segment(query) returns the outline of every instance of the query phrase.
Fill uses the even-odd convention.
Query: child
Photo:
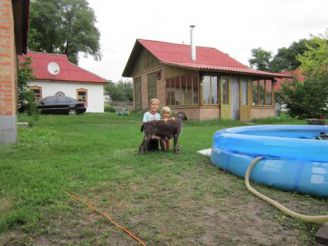
[[[155,98],[152,98],[149,103],[149,111],[144,114],[143,118],[143,122],[146,122],[154,120],[160,120],[160,115],[158,112],[160,104],[160,103],[159,99]],[[149,151],[151,151],[158,150],[159,146],[158,141],[159,138],[155,136],[149,141],[148,147],[147,147]]]
[[[167,107],[163,107],[161,111],[162,115],[162,120],[166,121],[170,119],[171,117],[171,110],[170,108],[166,106]],[[166,138],[165,139],[161,139],[161,149],[164,151],[168,151],[170,146],[170,139]]]

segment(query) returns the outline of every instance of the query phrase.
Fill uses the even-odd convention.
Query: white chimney
[[[195,43],[193,39],[193,29],[195,26],[196,25],[191,25],[190,28],[190,39],[191,53],[191,57],[193,61],[196,61],[196,48]]]

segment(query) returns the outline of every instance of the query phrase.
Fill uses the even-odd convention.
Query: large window
[[[222,104],[229,104],[229,80],[227,79],[221,79],[221,98]]]
[[[199,93],[198,84],[199,84],[198,77],[197,75],[187,74],[183,74],[185,75],[177,76],[172,78],[168,78],[166,81],[166,104],[169,105],[191,105],[198,104],[199,102],[198,98]]]
[[[243,80],[241,82],[241,105],[248,105],[248,88],[247,84],[248,85],[247,81]]]
[[[84,103],[87,107],[88,101],[88,94],[87,89],[83,89],[83,88],[81,89],[77,89],[77,100]]]
[[[205,104],[218,104],[218,95],[217,80],[217,76],[203,76],[202,79],[202,89],[203,87],[202,94],[202,103]]]
[[[273,104],[272,97],[272,81],[270,80],[256,80],[252,81],[252,91],[253,101],[253,105],[271,105]]]

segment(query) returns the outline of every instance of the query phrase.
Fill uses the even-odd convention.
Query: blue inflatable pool
[[[250,163],[255,157],[260,156],[265,157],[254,168],[250,177],[255,182],[284,190],[292,191],[324,197],[328,197],[328,140],[317,140],[316,137],[323,133],[328,133],[328,126],[304,125],[260,125],[256,126],[251,126],[230,128],[217,131],[214,135],[211,157],[213,164],[238,176],[244,177],[246,170]]]

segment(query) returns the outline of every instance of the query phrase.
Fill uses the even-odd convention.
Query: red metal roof
[[[232,58],[228,55],[214,48],[197,46],[196,49],[196,61],[192,61],[191,56],[191,49],[190,45],[171,43],[151,40],[137,39],[136,43],[126,67],[123,73],[123,76],[130,74],[130,68],[136,55],[132,54],[138,49],[138,44],[142,45],[146,49],[162,63],[176,66],[201,70],[206,70],[250,75],[272,77],[284,77],[285,75],[252,69]]]
[[[33,74],[36,80],[51,81],[55,81],[87,83],[107,83],[106,79],[105,79],[82,68],[74,64],[69,61],[66,55],[62,54],[56,54],[37,52],[29,52],[25,55],[19,56],[19,61],[22,62],[24,57],[31,57],[31,67],[33,71]],[[56,75],[49,73],[48,69],[48,65],[50,62],[54,62],[58,64],[60,68],[60,72]]]
[[[289,83],[293,81],[293,79],[294,79],[303,83],[305,79],[304,75],[302,73],[299,69],[298,69],[291,71],[285,71],[280,73],[285,74],[291,76],[291,78],[278,78],[276,79],[276,83],[274,83],[274,87],[275,91],[279,91],[280,90],[283,83]]]

